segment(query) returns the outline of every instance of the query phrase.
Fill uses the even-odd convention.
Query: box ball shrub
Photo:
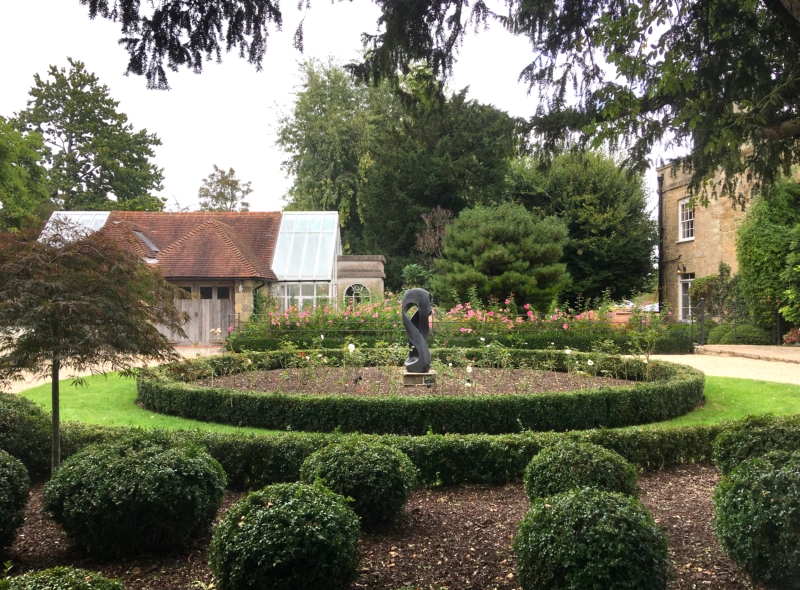
[[[246,496],[228,511],[214,533],[208,552],[208,562],[220,590],[296,590],[302,588],[321,590],[346,589],[355,580],[360,562],[359,535],[359,519],[345,499],[319,484],[310,485],[297,482],[272,485]]]
[[[749,416],[733,425],[726,427],[714,440],[712,444],[714,462],[719,470],[724,474],[728,474],[738,465],[748,459],[757,457],[776,450],[793,451],[800,451],[800,418],[794,416],[778,417],[768,416]]]
[[[543,449],[531,459],[524,473],[524,487],[530,501],[583,487],[590,487],[605,491],[618,492],[633,496],[638,495],[639,489],[636,482],[637,476],[635,468],[618,453],[595,444],[569,441],[561,441]]]
[[[606,590],[662,590],[666,587],[671,566],[666,535],[638,499],[615,492],[606,492],[590,488],[577,490],[535,500],[528,514],[522,521],[513,545],[518,558],[519,583],[524,590],[572,590],[588,588],[602,588]]]
[[[396,448],[373,442],[350,441],[345,443],[335,443],[313,453],[306,459],[301,468],[301,481],[309,484],[319,479],[327,487],[340,495],[353,499],[352,508],[367,527],[395,521],[400,515],[415,486],[416,470],[408,456]]]
[[[0,393],[0,449],[4,450],[20,460],[28,470],[30,476],[35,479],[44,479],[50,475],[50,452],[51,442],[50,435],[51,421],[49,416],[40,408],[29,400],[18,395]]]
[[[187,445],[170,447],[139,438],[133,438],[121,442],[87,447],[66,460],[44,488],[43,506],[64,529],[78,547],[99,556],[106,557],[176,550],[185,547],[191,538],[205,531],[216,515],[222,501],[226,480],[222,466],[200,447]]]
[[[17,531],[24,521],[24,512],[28,499],[30,482],[27,470],[21,461],[4,451],[0,449],[0,553],[13,542]]]
[[[36,572],[31,572],[5,580],[6,586],[0,581],[0,590],[125,590],[124,585],[119,581],[106,578],[96,572],[68,567],[57,567]]]
[[[746,460],[723,477],[714,493],[715,531],[725,552],[754,580],[762,583],[769,588],[800,589],[800,452],[774,451],[763,456]]]

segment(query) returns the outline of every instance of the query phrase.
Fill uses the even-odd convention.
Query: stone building
[[[670,164],[657,169],[659,188],[659,303],[671,310],[678,320],[684,321],[690,318],[689,288],[695,278],[717,274],[720,262],[724,262],[730,266],[734,275],[738,269],[735,244],[737,228],[746,214],[726,197],[712,198],[707,207],[698,204],[692,208],[687,191],[690,174]],[[749,201],[749,187],[745,187],[745,202]]]

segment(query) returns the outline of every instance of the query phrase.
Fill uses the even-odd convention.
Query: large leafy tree
[[[183,335],[182,324],[189,318],[175,308],[173,298],[185,296],[181,290],[167,282],[149,266],[101,234],[81,235],[72,226],[57,224],[48,226],[40,240],[31,232],[0,233],[0,384],[19,378],[24,371],[52,378],[52,469],[57,469],[60,463],[59,382],[61,368],[68,366],[78,370],[127,370],[145,360],[164,361],[176,358],[176,354],[166,338],[155,328],[158,323]]]
[[[734,173],[748,169],[767,185],[800,159],[800,10],[800,0],[591,0],[579,2],[512,0],[491,3],[484,0],[375,0],[382,10],[379,34],[364,36],[369,48],[365,62],[355,69],[364,78],[394,77],[416,60],[425,60],[437,74],[448,71],[465,33],[495,18],[513,34],[530,38],[533,59],[521,74],[526,81],[542,90],[542,101],[534,119],[548,146],[555,147],[574,133],[587,141],[604,141],[627,146],[631,164],[643,165],[651,151],[662,140],[686,143],[691,155],[684,161],[692,170],[692,188],[697,189],[720,167],[727,173],[723,190],[737,196]],[[146,75],[150,86],[166,87],[164,60],[173,68],[184,66],[199,71],[205,58],[219,57],[222,47],[234,49],[258,66],[263,58],[269,26],[281,27],[282,15],[277,3],[270,0],[204,0],[188,3],[178,0],[165,0],[154,5],[134,0],[80,0],[90,6],[90,15],[121,20],[124,44],[130,53],[129,72]],[[302,29],[295,36],[295,45],[302,49]],[[699,193],[707,197],[719,186]]]
[[[517,304],[529,303],[544,312],[569,281],[566,265],[561,261],[568,238],[566,225],[556,217],[540,217],[529,212],[520,204],[504,203],[497,206],[465,209],[447,229],[443,244],[445,257],[436,263],[437,273],[433,279],[433,287],[439,300],[449,304],[467,300],[471,288],[485,302],[492,298],[500,300],[513,296]]]
[[[561,296],[573,304],[579,295],[586,299],[599,299],[607,289],[615,301],[649,288],[654,272],[654,254],[657,241],[657,228],[647,209],[646,191],[641,175],[628,175],[611,157],[595,152],[569,152],[557,156],[549,167],[542,167],[536,158],[520,158],[513,163],[508,179],[508,197],[541,214],[558,216],[567,224],[570,242],[565,246],[563,259],[572,278],[572,284],[561,292]]]
[[[464,90],[445,98],[433,95],[436,84],[424,68],[405,76],[396,92],[386,83],[373,88],[359,85],[334,65],[308,61],[303,69],[304,80],[292,114],[283,119],[278,142],[291,155],[286,164],[295,177],[289,196],[290,208],[339,211],[343,224],[342,239],[351,252],[376,253],[387,256],[387,283],[392,289],[400,286],[402,267],[415,260],[413,253],[418,234],[426,226],[421,216],[438,207],[457,213],[466,207],[495,202],[501,198],[509,159],[517,153],[523,128],[503,111],[468,99]]]
[[[244,182],[237,178],[234,169],[230,168],[227,172],[214,165],[214,170],[203,182],[198,192],[201,211],[249,211],[249,204],[243,200],[253,191],[250,182]]]
[[[69,69],[50,66],[47,78],[36,75],[26,109],[17,114],[16,124],[22,131],[40,133],[50,152],[47,162],[50,173],[49,183],[51,198],[55,204],[66,210],[162,210],[165,202],[151,193],[162,189],[163,170],[151,162],[155,147],[162,144],[158,137],[143,130],[136,131],[123,113],[118,112],[119,103],[111,98],[108,87],[100,84],[98,78],[87,70],[82,62],[69,59]]]
[[[28,225],[34,224],[45,216],[49,209],[49,197],[47,181],[47,171],[42,164],[46,152],[41,135],[34,133],[20,134],[4,117],[0,117],[0,231],[19,229]]]

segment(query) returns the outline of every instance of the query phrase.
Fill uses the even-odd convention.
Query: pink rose
[[[568,328],[568,324],[566,323],[564,324],[562,325],[564,326],[562,326],[564,330],[567,330]]]

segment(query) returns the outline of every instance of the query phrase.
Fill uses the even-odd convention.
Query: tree
[[[797,269],[800,259],[800,184],[790,181],[779,183],[771,193],[770,198],[760,198],[755,200],[744,221],[737,231],[736,251],[739,267],[737,276],[740,290],[748,305],[758,318],[773,321],[779,307],[783,316],[795,322],[800,321],[800,274]]]
[[[214,171],[206,178],[198,192],[201,211],[238,211],[249,211],[249,204],[243,200],[253,191],[250,182],[243,182],[236,177],[233,167],[226,172],[214,165]]]
[[[657,223],[649,216],[643,178],[639,175],[629,175],[609,157],[595,152],[569,152],[557,156],[549,167],[541,167],[541,161],[534,158],[520,158],[513,163],[508,179],[508,197],[536,213],[556,216],[566,222],[570,242],[564,247],[564,259],[573,282],[561,292],[561,298],[573,304],[579,295],[587,299],[600,299],[607,289],[614,300],[627,298],[647,288],[655,271],[654,256],[657,239]]]
[[[427,267],[433,268],[435,260],[442,258],[444,254],[443,247],[443,241],[447,227],[453,222],[453,215],[451,211],[440,206],[437,206],[428,213],[420,215],[425,225],[424,229],[417,233],[416,238],[415,249],[423,254],[426,258]]]
[[[98,232],[88,235],[77,233],[74,226],[55,224],[47,228],[39,241],[33,232],[0,233],[0,384],[20,378],[23,370],[52,378],[52,467],[54,471],[60,464],[59,377],[62,366],[95,371],[99,368],[128,371],[137,363],[149,360],[162,362],[178,358],[166,337],[157,330],[156,323],[183,334],[182,325],[189,317],[175,309],[173,299],[185,295],[138,258]]]
[[[436,263],[437,273],[433,280],[434,291],[440,300],[450,303],[466,300],[470,288],[474,288],[481,299],[486,302],[491,298],[501,300],[512,296],[518,304],[529,303],[538,310],[544,311],[569,281],[566,265],[560,261],[568,239],[566,224],[554,217],[541,217],[531,214],[521,205],[506,203],[496,206],[465,209],[447,229],[444,241],[444,258]]]
[[[165,202],[151,193],[162,189],[163,171],[149,160],[154,157],[153,148],[162,144],[158,137],[143,130],[135,131],[125,114],[116,111],[119,104],[110,97],[108,86],[100,85],[97,76],[87,71],[83,63],[69,59],[69,70],[51,65],[46,80],[36,75],[26,109],[17,114],[16,123],[20,130],[40,133],[51,153],[46,160],[50,173],[49,186],[52,201],[64,210],[162,210]]]
[[[4,118],[0,116],[0,232],[12,229],[20,229],[44,217],[48,211],[49,195],[47,185],[47,171],[41,164],[46,152],[41,135],[34,133],[23,134],[17,131]]]

